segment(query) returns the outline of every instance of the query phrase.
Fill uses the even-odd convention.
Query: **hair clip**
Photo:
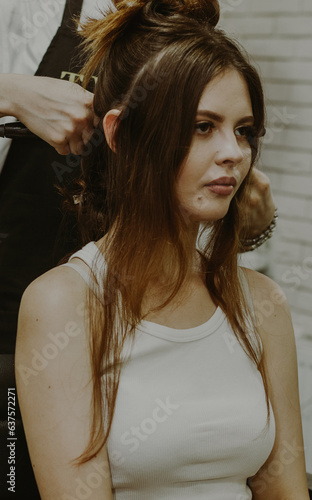
[[[73,195],[72,200],[73,198],[74,205],[78,205],[82,203],[84,200],[84,195],[82,194],[78,194],[80,195]]]

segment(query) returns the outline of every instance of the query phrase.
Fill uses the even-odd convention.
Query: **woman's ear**
[[[103,128],[106,139],[107,142],[111,150],[115,152],[116,147],[115,146],[115,142],[114,138],[118,123],[118,119],[120,115],[120,110],[115,109],[111,109],[113,110],[108,111],[105,116],[103,120]]]

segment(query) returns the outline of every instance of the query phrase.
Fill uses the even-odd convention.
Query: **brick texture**
[[[222,15],[220,25],[225,31],[233,35],[247,50],[263,79],[267,108],[267,136],[264,141],[262,154],[259,166],[270,177],[276,203],[279,208],[280,218],[278,230],[270,245],[270,274],[284,289],[290,303],[294,323],[312,336],[312,0],[221,0]]]

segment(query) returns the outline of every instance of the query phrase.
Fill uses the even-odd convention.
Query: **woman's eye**
[[[235,135],[237,135],[239,137],[244,137],[248,139],[249,141],[255,138],[256,134],[254,127],[248,126],[244,126],[246,127],[241,127],[235,130]]]
[[[203,135],[209,134],[212,130],[214,127],[213,123],[209,122],[199,122],[195,124],[195,130],[198,134]]]

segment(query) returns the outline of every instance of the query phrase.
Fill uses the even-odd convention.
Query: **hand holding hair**
[[[246,222],[243,231],[248,240],[254,238],[262,234],[271,224],[274,218],[275,206],[270,185],[270,181],[266,174],[255,168],[252,169],[250,180],[250,187],[247,202],[243,209],[243,215]]]
[[[93,94],[84,89],[80,85],[66,81],[52,78],[23,75],[0,75],[0,108],[2,116],[15,116],[34,134],[50,144],[60,154],[65,155],[71,152],[75,154],[81,154],[84,146],[89,140],[98,121],[93,109]]]

